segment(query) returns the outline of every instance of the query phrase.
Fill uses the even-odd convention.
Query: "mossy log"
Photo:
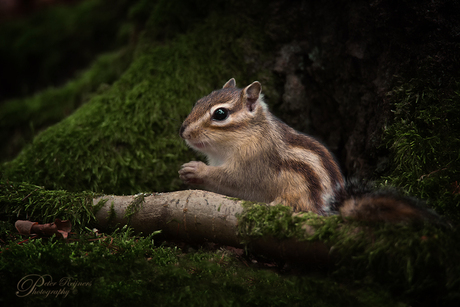
[[[150,233],[161,230],[163,236],[169,239],[175,239],[198,243],[211,242],[238,247],[243,247],[243,238],[238,229],[238,217],[243,211],[243,201],[229,198],[223,195],[199,190],[188,190],[168,193],[160,193],[146,196],[142,194],[131,196],[118,196],[108,195],[96,198],[92,201],[96,206],[101,200],[106,202],[95,215],[99,226],[103,231],[115,224],[128,225],[137,232]],[[326,265],[330,264],[329,246],[322,242],[301,240],[296,238],[280,239],[269,236],[263,236],[249,242],[248,246],[253,252],[277,259],[295,262],[307,263],[315,266],[320,265]],[[306,228],[305,232],[310,235],[311,228]]]

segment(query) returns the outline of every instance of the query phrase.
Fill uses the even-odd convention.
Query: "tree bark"
[[[112,224],[130,225],[136,232],[151,233],[160,229],[163,236],[168,239],[176,239],[196,243],[211,242],[243,248],[242,238],[238,233],[238,220],[236,215],[243,213],[242,201],[231,199],[223,195],[199,190],[188,190],[168,193],[162,193],[146,196],[139,195],[131,196],[118,196],[108,195],[93,199],[94,206],[102,200],[106,202],[96,214],[96,219],[101,230],[105,230]],[[249,241],[248,246],[253,252],[266,255],[272,258],[318,266],[330,264],[329,246],[321,242],[301,241],[295,238],[282,240],[271,237],[265,237]]]

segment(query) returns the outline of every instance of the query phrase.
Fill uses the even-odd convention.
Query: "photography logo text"
[[[43,275],[35,274],[29,274],[20,280],[17,285],[17,290],[16,294],[18,297],[37,296],[43,296],[47,297],[51,296],[58,297],[66,297],[70,292],[78,287],[91,287],[93,282],[81,282],[73,278],[69,277],[63,277],[58,281],[54,281],[51,275],[47,274]]]

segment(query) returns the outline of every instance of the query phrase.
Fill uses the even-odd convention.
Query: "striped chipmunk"
[[[256,81],[242,89],[236,87],[235,79],[231,78],[223,87],[198,100],[180,128],[180,135],[191,148],[205,155],[208,163],[193,161],[183,164],[179,172],[180,177],[185,183],[217,193],[246,200],[290,206],[295,211],[311,211],[321,215],[336,213],[359,219],[376,220],[402,221],[416,217],[431,217],[414,200],[391,193],[380,193],[367,188],[356,188],[356,183],[346,184],[338,165],[329,150],[318,141],[311,137],[296,131],[274,116],[269,110],[263,99],[261,84]]]

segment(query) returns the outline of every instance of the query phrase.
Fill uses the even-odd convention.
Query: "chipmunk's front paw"
[[[206,176],[206,168],[208,167],[205,163],[198,161],[192,161],[182,165],[182,166],[178,173],[180,178],[184,183],[188,184],[197,185],[204,184],[204,180]]]

